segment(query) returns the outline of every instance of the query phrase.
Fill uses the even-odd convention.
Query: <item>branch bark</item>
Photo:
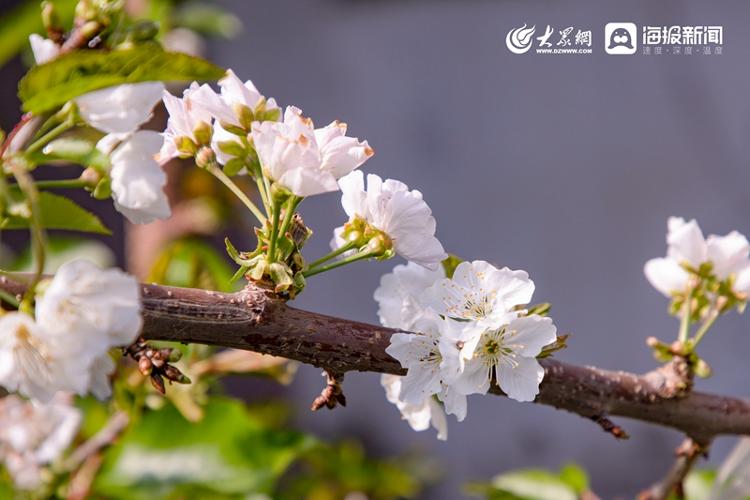
[[[295,309],[262,288],[252,286],[233,294],[202,290],[150,285],[143,285],[141,290],[144,319],[143,337],[147,339],[206,344],[246,350],[297,360],[339,374],[351,371],[363,371],[401,375],[405,373],[398,362],[385,352],[391,335],[397,330]],[[615,416],[626,417],[679,430],[697,442],[709,442],[717,435],[750,435],[750,400],[697,392],[682,393],[674,389],[681,379],[669,365],[643,375],[568,364],[554,359],[542,359],[546,374],[535,402],[571,412],[596,421]],[[24,286],[6,277],[0,277],[0,288],[14,294],[22,294]],[[504,395],[498,387],[493,387],[491,393]]]

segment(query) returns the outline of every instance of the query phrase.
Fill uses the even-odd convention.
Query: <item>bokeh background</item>
[[[537,286],[535,300],[551,302],[559,331],[572,333],[570,347],[558,356],[568,362],[645,372],[655,365],[643,341],[650,335],[671,339],[679,324],[666,314],[667,301],[649,286],[642,273],[643,262],[665,252],[666,218],[672,214],[698,219],[706,233],[750,232],[750,172],[748,165],[750,122],[750,35],[747,29],[750,5],[741,1],[704,2],[699,0],[676,2],[520,1],[226,0],[219,2],[242,18],[245,30],[231,41],[210,40],[207,54],[219,64],[232,68],[282,104],[296,104],[321,125],[338,118],[348,123],[352,134],[367,139],[377,152],[365,170],[401,180],[422,191],[438,221],[438,236],[449,251],[467,259],[479,258],[529,271]],[[230,388],[251,400],[270,393],[286,398],[294,408],[294,425],[331,439],[357,436],[372,454],[389,455],[419,452],[434,459],[441,478],[424,497],[449,500],[461,496],[462,485],[510,469],[535,466],[556,468],[570,460],[582,464],[592,477],[593,489],[605,498],[630,497],[668,469],[679,434],[630,421],[619,421],[633,437],[620,443],[588,421],[553,409],[491,397],[471,397],[468,417],[461,425],[451,419],[447,443],[436,441],[433,431],[415,433],[401,420],[397,409],[386,402],[376,374],[348,374],[345,384],[348,407],[311,414],[307,407],[324,383],[318,370],[302,366],[294,383],[286,388],[246,380],[232,380]],[[724,25],[724,54],[607,56],[602,49],[605,23]],[[295,306],[369,322],[377,321],[373,291],[394,262],[355,265],[314,278]],[[700,349],[716,371],[699,389],[747,396],[748,317],[732,316],[721,321]],[[593,55],[514,55],[505,48],[505,33],[525,23],[593,30]],[[306,222],[316,230],[308,254],[325,253],[332,228],[344,220],[337,195],[309,198],[302,207]],[[14,87],[23,66],[16,60],[0,70],[2,123],[5,128],[17,119]],[[720,438],[712,450],[711,462],[721,461],[734,441]],[[122,260],[121,242],[112,241]]]

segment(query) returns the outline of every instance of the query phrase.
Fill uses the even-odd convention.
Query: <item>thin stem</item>
[[[42,148],[54,139],[66,131],[71,128],[72,124],[70,120],[66,120],[53,128],[31,144],[25,149],[25,153],[32,153]]]
[[[39,204],[39,193],[33,179],[26,170],[17,162],[11,159],[10,164],[11,169],[19,187],[26,197],[29,203],[31,213],[30,220],[30,231],[32,239],[32,248],[35,264],[35,269],[33,278],[26,291],[19,307],[23,309],[27,309],[31,310],[36,286],[42,278],[45,265],[45,259],[46,237],[40,217]]]
[[[270,216],[271,210],[271,206],[269,200],[268,194],[265,187],[264,181],[264,177],[260,168],[258,168],[255,174],[255,180],[266,214]]]
[[[279,230],[279,234],[282,238],[284,236],[290,224],[297,207],[303,198],[292,195],[289,199],[286,204],[285,213],[281,226]]]
[[[356,246],[355,242],[347,242],[346,244],[320,258],[313,262],[308,265],[309,268],[313,268],[317,267],[342,254],[355,248]]]
[[[235,194],[243,203],[253,214],[261,224],[265,224],[267,219],[260,210],[239,187],[235,184],[233,180],[226,175],[223,171],[216,163],[212,163],[205,168]]]
[[[276,241],[278,237],[279,223],[280,216],[281,204],[274,199],[272,209],[272,220],[271,233],[269,241],[268,256],[270,263],[275,262],[276,245]]]
[[[691,309],[694,287],[689,284],[685,300],[683,306],[682,315],[679,332],[678,339],[683,344],[687,341],[691,323]]]
[[[67,188],[71,189],[80,188],[85,188],[88,184],[86,181],[79,178],[74,179],[50,180],[41,180],[35,182],[37,189],[44,189]]]
[[[16,308],[20,307],[20,302],[17,298],[17,296],[10,293],[4,290],[0,290],[0,299]]]
[[[700,327],[695,334],[693,338],[693,347],[697,346],[719,316],[720,314],[720,308],[715,304],[710,311],[708,316]]]
[[[319,267],[311,268],[303,272],[303,276],[307,278],[308,277],[340,267],[354,262],[369,258],[375,255],[375,254],[366,251],[359,253],[353,255]]]

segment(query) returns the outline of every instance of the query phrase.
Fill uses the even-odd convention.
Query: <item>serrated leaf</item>
[[[49,229],[68,230],[110,235],[110,231],[101,221],[99,217],[85,209],[68,198],[47,192],[41,192],[39,199],[40,218],[44,228]],[[13,216],[8,216],[0,221],[0,230],[11,229],[24,229],[29,227],[29,219]]]
[[[201,58],[181,53],[166,52],[155,43],[144,43],[134,48],[114,51],[94,50],[75,51],[61,56],[50,62],[32,68],[19,83],[19,95],[25,111],[38,114],[55,108],[82,94],[106,87],[127,83],[150,81],[172,81],[217,80],[225,74],[223,69]]]
[[[270,493],[277,479],[298,456],[314,444],[313,439],[295,432],[273,429],[260,419],[256,419],[239,401],[215,396],[205,408],[205,416],[200,422],[192,424],[183,418],[171,403],[156,411],[148,412],[122,436],[106,455],[105,461],[94,485],[93,495],[116,499],[146,499],[171,497],[181,491],[198,491],[222,495],[238,495],[252,493]]]

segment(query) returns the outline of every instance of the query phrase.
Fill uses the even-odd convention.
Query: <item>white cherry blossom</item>
[[[179,150],[180,141],[185,137],[197,143],[194,131],[199,124],[211,125],[213,118],[211,113],[201,102],[209,101],[217,96],[208,84],[199,85],[194,81],[188,88],[184,90],[181,99],[164,90],[162,98],[169,116],[166,129],[162,134],[164,142],[157,159],[162,164],[182,154]]]
[[[420,404],[415,405],[404,402],[400,397],[402,377],[396,375],[384,374],[381,377],[381,384],[385,390],[387,400],[398,408],[402,415],[402,418],[407,421],[411,428],[416,431],[425,431],[431,426],[438,431],[437,438],[443,441],[447,439],[447,421],[445,413],[440,404],[432,397],[428,397]]]
[[[108,349],[114,347],[128,345],[135,340],[140,331],[142,323],[138,284],[134,278],[116,269],[101,270],[89,261],[75,260],[62,265],[41,296],[37,298],[36,311],[39,326],[59,344],[81,344],[83,349],[66,349],[76,355],[76,361],[69,361],[60,368],[67,374],[69,390],[84,394],[96,387],[97,396],[106,397],[110,391],[107,377],[115,366],[106,359]],[[85,377],[79,374],[81,369],[85,369]]]
[[[464,320],[474,320],[483,325],[498,323],[518,315],[512,308],[527,304],[531,300],[535,287],[525,271],[504,268],[500,269],[485,261],[478,260],[471,262],[463,262],[458,265],[451,279],[446,278],[438,281],[424,293],[424,303],[443,316]]]
[[[338,181],[342,192],[342,205],[349,218],[349,224],[355,224],[360,220],[384,234],[392,243],[395,252],[408,260],[434,271],[447,256],[440,242],[435,236],[436,222],[429,207],[423,199],[421,192],[409,189],[406,184],[392,179],[382,180],[378,175],[368,174],[366,188],[362,172],[356,170]],[[346,232],[346,226],[335,230],[336,236],[331,244],[335,249],[345,243],[341,236]]]
[[[282,122],[255,122],[252,126],[252,136],[263,170],[270,179],[297,196],[309,196],[337,190],[339,188],[337,180],[359,166],[374,154],[367,143],[345,136],[345,128],[335,122],[324,129],[315,130],[312,120],[303,116],[301,110],[295,107],[287,107]]]
[[[536,359],[543,347],[554,342],[556,338],[556,329],[551,319],[535,315],[512,319],[510,322],[488,328],[477,337],[476,346],[460,374],[450,382],[450,387],[460,393],[466,395],[487,393],[493,380],[497,380],[498,385],[509,397],[518,401],[533,401],[537,394],[539,386],[544,376],[544,370]]]
[[[750,290],[750,244],[744,236],[735,230],[723,236],[711,235],[705,239],[697,222],[693,220],[686,222],[683,218],[671,217],[668,221],[667,247],[667,257],[651,259],[644,265],[644,273],[651,284],[663,294],[669,297],[675,294],[684,293],[689,285],[690,274],[688,269],[696,271],[705,265],[710,264],[712,273],[718,280],[723,281],[732,278],[735,292],[747,294]]]
[[[12,394],[0,399],[0,456],[18,489],[31,491],[42,485],[42,467],[55,461],[71,443],[78,431],[82,420],[82,413],[72,405],[72,399],[69,395],[60,393],[52,402],[47,404],[31,403]]]
[[[60,353],[55,351],[55,346],[51,341],[50,335],[34,321],[32,317],[22,312],[8,312],[0,317],[0,383],[5,389],[42,402],[48,402],[60,388],[60,384],[64,382],[57,359]]]
[[[230,68],[223,78],[219,80],[220,94],[206,92],[197,94],[194,99],[197,104],[207,110],[222,124],[235,126],[243,126],[238,111],[243,107],[253,111],[265,99],[250,80],[243,83]],[[265,110],[270,111],[279,108],[274,99],[270,98],[265,103]]]
[[[168,199],[163,189],[167,181],[166,175],[156,158],[162,146],[162,137],[155,131],[138,131],[124,137],[113,134],[104,137],[96,146],[101,150],[110,155],[111,169],[111,187],[115,208],[129,219],[132,223],[145,224],[158,219],[167,219],[171,214]]]
[[[104,132],[120,134],[133,132],[141,125],[151,118],[154,106],[161,100],[164,87],[162,82],[140,82],[142,83],[124,84],[93,91],[80,96],[75,99],[80,114],[86,123],[95,128]]]
[[[412,262],[395,266],[392,272],[383,275],[380,280],[380,286],[374,291],[374,298],[379,304],[378,314],[381,324],[386,327],[410,330],[415,322],[423,312],[424,308],[422,302],[424,292],[437,281],[445,277],[445,273],[441,265],[437,270],[430,270]]]
[[[447,390],[446,385],[459,376],[464,364],[462,357],[462,343],[474,336],[472,325],[466,325],[450,320],[443,319],[427,310],[413,325],[414,333],[396,333],[391,336],[390,344],[386,352],[400,362],[401,366],[407,369],[407,374],[402,378],[399,399],[409,405],[420,406],[429,396],[436,395],[445,403],[445,411],[449,414],[456,414],[460,421],[465,417],[465,395]]]

